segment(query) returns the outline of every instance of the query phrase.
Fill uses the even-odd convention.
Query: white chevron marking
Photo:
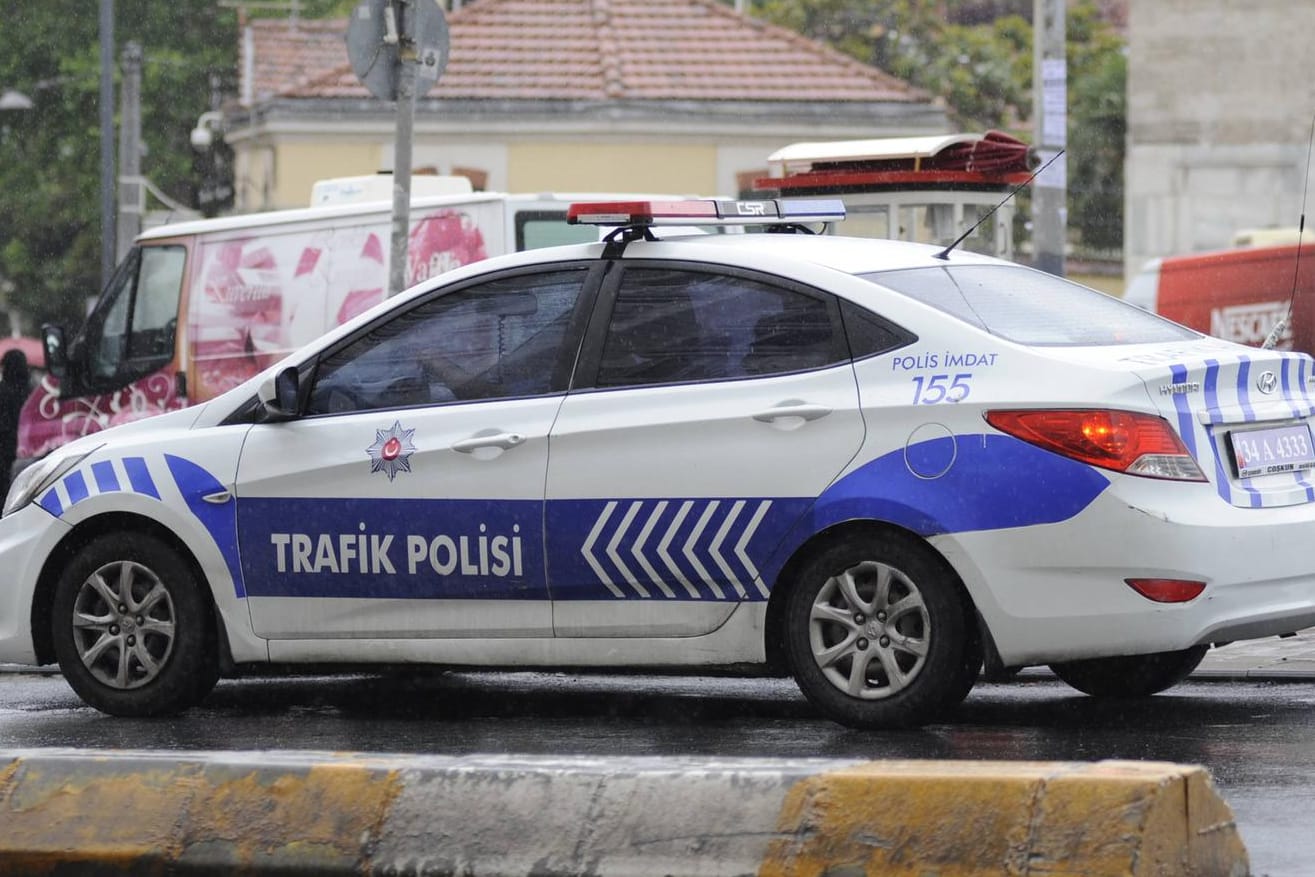
[[[711,544],[709,553],[728,580],[735,588],[738,595],[742,599],[747,596],[745,589],[735,576],[733,571],[720,552],[721,546],[729,532],[735,520],[745,505],[745,500],[739,500],[734,503],[729,513],[718,530]]]
[[[725,599],[725,594],[718,584],[714,581],[697,557],[693,550],[707,525],[709,520],[720,503],[716,499],[709,503],[690,536],[686,541],[683,548],[683,553],[697,572],[702,582],[708,585],[718,599]]]
[[[751,579],[757,587],[761,596],[765,598],[769,596],[768,590],[761,578],[759,571],[751,561],[746,552],[747,545],[759,526],[772,502],[771,500],[763,500],[758,506],[736,545],[734,552],[750,575]]]
[[[622,538],[642,505],[642,502],[632,502],[621,523],[608,544],[607,554],[621,571],[627,582],[643,597],[647,598],[651,596],[648,590],[637,580],[621,558],[617,550]]]
[[[582,553],[588,563],[595,573],[608,589],[618,598],[625,598],[625,593],[613,583],[602,566],[592,553],[592,548],[594,544],[617,505],[617,501],[609,501],[595,523],[582,548]]]
[[[669,503],[664,500],[659,502],[642,529],[636,541],[632,547],[631,552],[641,566],[651,582],[655,583],[667,598],[674,598],[675,594],[672,590],[661,578],[645,556],[643,552],[644,546],[657,522]]]
[[[686,500],[681,506],[658,546],[658,552],[659,556],[676,578],[693,598],[701,599],[702,595],[687,579],[668,552],[669,545],[682,524],[689,511],[694,505],[693,501]]]

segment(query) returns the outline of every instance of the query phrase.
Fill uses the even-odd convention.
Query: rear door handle
[[[482,449],[493,449],[506,450],[525,442],[525,437],[521,434],[501,432],[491,434],[477,435],[456,442],[451,446],[453,450],[462,453],[473,453]]]
[[[796,400],[789,400],[771,408],[754,414],[752,418],[763,423],[782,424],[788,420],[793,420],[795,425],[800,425],[804,422],[816,420],[831,413],[832,409],[825,406],[811,404]]]

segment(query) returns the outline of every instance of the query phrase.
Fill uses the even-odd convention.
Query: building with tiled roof
[[[416,102],[414,166],[468,174],[482,188],[510,191],[660,191],[734,195],[745,179],[763,172],[768,154],[791,141],[946,133],[947,114],[930,96],[883,72],[786,30],[743,16],[717,0],[476,0],[447,15],[451,57],[439,82]],[[225,110],[226,139],[235,151],[239,210],[306,204],[313,180],[391,169],[396,105],[373,98],[354,76],[345,51],[346,21],[256,19],[242,27],[241,101]]]

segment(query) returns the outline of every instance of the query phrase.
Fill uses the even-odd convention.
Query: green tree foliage
[[[1126,94],[1127,68],[1124,41],[1098,20],[1091,4],[1084,4],[1069,12],[1068,25],[1069,94],[1068,159],[1068,194],[1070,227],[1079,230],[1081,242],[1090,248],[1121,250],[1123,239],[1124,166],[1126,135]]]
[[[860,60],[884,70],[946,101],[956,127],[964,131],[999,129],[1032,140],[1032,0],[758,0],[751,5],[753,14],[821,41]],[[1067,9],[1067,56],[1069,75],[1069,143],[1068,150],[1070,227],[1087,246],[1116,249],[1122,242],[1122,168],[1124,151],[1126,63],[1122,38],[1100,18],[1094,0],[1070,0]]]
[[[72,325],[80,322],[85,300],[99,291],[101,269],[99,85],[100,72],[98,4],[89,0],[0,0],[0,89],[14,89],[32,98],[31,110],[0,111],[0,278],[11,306],[27,314],[32,324],[52,320]],[[140,162],[143,174],[175,201],[194,206],[199,178],[189,137],[200,113],[210,108],[213,87],[231,90],[236,68],[238,38],[234,13],[209,0],[116,0],[116,72],[123,45],[131,39],[144,49],[142,108],[144,153]]]

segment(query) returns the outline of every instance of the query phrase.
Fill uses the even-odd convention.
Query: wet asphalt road
[[[1163,695],[1132,703],[1099,702],[1046,677],[1025,677],[1012,683],[980,685],[946,722],[913,731],[859,733],[818,717],[788,680],[514,673],[455,673],[223,681],[202,707],[169,721],[110,719],[82,705],[58,676],[0,673],[0,748],[57,747],[178,749],[286,749],[453,754],[477,753],[754,756],[1046,760],[1138,759],[1198,763],[1207,767],[1235,813],[1257,877],[1307,877],[1315,867],[1315,682],[1271,683],[1188,682]]]

